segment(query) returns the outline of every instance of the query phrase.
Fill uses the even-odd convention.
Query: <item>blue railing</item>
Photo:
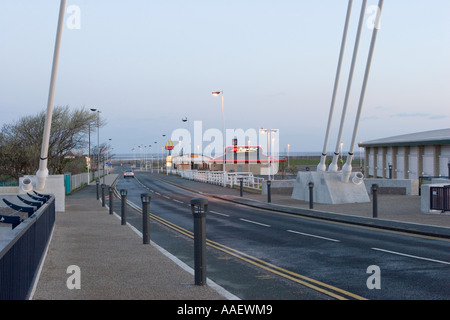
[[[34,280],[45,251],[52,232],[55,220],[55,199],[52,195],[49,199],[45,199],[45,203],[37,210],[12,230],[0,240],[0,300],[23,300],[28,298],[33,285]]]

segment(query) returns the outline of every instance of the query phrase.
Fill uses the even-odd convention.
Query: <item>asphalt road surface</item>
[[[197,197],[206,197],[209,202],[206,224],[207,234],[207,277],[242,299],[363,299],[404,300],[408,299],[441,300],[450,300],[450,240],[401,233],[315,219],[248,207],[182,189],[157,179],[148,174],[137,172],[134,178],[123,178],[121,174],[116,189],[128,189],[127,199],[140,207],[141,203],[140,194],[149,192],[151,196],[150,211],[153,219],[150,228],[150,239],[193,267],[193,219],[190,207],[190,199]],[[127,221],[140,230],[142,220],[138,212],[127,209]]]

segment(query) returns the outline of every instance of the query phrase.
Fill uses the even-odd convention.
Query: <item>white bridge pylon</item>
[[[304,197],[305,190],[309,190],[308,186],[309,182],[314,182],[315,186],[314,190],[320,190],[322,195],[315,191],[314,198],[320,203],[341,203],[364,202],[370,201],[364,184],[361,182],[363,178],[362,173],[352,174],[352,162],[355,143],[366,89],[376,40],[380,24],[383,0],[379,0],[365,71],[357,112],[353,129],[353,133],[347,158],[341,172],[338,172],[338,166],[337,164],[347,108],[359,46],[361,32],[364,21],[364,15],[366,10],[367,0],[362,1],[358,27],[353,52],[344,102],[336,145],[332,161],[327,172],[326,165],[327,146],[330,133],[330,129],[333,116],[336,94],[339,84],[343,56],[345,49],[349,22],[353,5],[353,1],[349,0],[347,10],[339,57],[327,126],[321,159],[317,167],[317,171],[305,173],[298,172],[292,197],[301,200],[307,200]]]

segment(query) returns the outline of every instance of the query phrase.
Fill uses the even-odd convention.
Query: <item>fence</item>
[[[240,172],[229,172],[215,171],[209,171],[187,170],[180,170],[176,173],[183,178],[202,182],[207,183],[219,185],[224,185],[224,178],[227,186],[231,188],[235,185],[239,185],[241,177],[243,180],[243,187],[252,189],[261,190],[264,178],[254,177],[252,173]]]
[[[83,173],[75,175],[66,174],[66,175],[70,175],[70,189],[67,188],[67,185],[66,188],[66,193],[68,193],[84,185],[86,185],[90,182],[94,180],[94,178],[98,178],[98,173],[96,170],[95,172],[85,173]],[[100,170],[100,177],[101,177],[107,174],[107,170]],[[66,179],[65,182],[66,184]]]
[[[449,211],[450,211],[450,185],[447,185],[443,186],[431,186],[430,189],[430,209],[433,210],[441,210],[442,212]]]
[[[55,220],[55,199],[52,195],[43,205],[28,218],[23,221],[0,240],[0,300],[20,300],[27,299],[29,294],[38,268],[40,264],[52,232]]]

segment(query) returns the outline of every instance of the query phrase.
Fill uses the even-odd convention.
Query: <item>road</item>
[[[415,299],[446,300],[450,298],[450,240],[407,234],[309,218],[239,205],[212,197],[207,197],[209,202],[207,219],[208,277],[239,297],[246,299],[371,299],[394,300]],[[136,178],[119,179],[117,189],[128,189],[128,200],[140,206],[140,193],[149,192],[152,196],[150,210],[155,221],[151,227],[151,239],[192,266],[192,242],[193,222],[189,200],[200,195],[174,186],[145,173],[136,173]],[[137,216],[128,221],[139,228],[141,219]],[[167,237],[167,228],[171,230]]]

